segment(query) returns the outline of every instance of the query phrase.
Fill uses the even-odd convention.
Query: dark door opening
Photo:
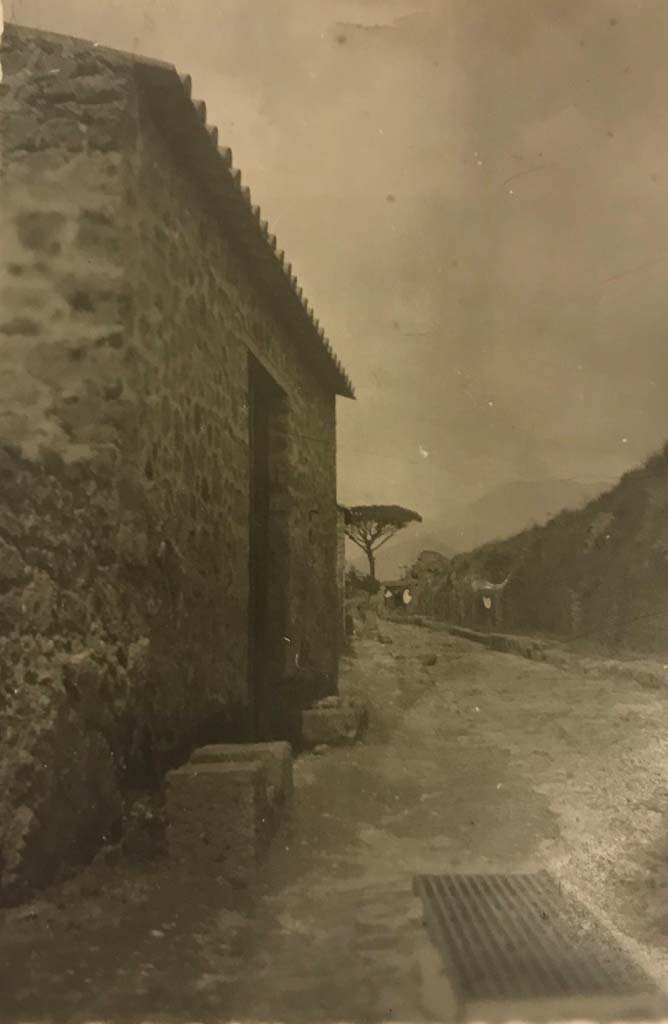
[[[282,507],[281,498],[285,488],[285,466],[282,454],[285,450],[285,421],[286,403],[284,394],[260,364],[249,354],[249,436],[250,476],[249,565],[249,688],[255,736],[259,739],[272,739],[279,683],[283,671],[284,639],[287,617],[287,510]]]

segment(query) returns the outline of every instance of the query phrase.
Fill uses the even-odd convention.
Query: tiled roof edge
[[[283,250],[279,249],[276,238],[270,231],[267,221],[263,220],[260,207],[253,204],[250,189],[243,184],[241,171],[234,166],[231,149],[219,146],[217,127],[208,124],[206,103],[192,97],[192,80],[189,75],[178,76],[175,67],[135,57],[135,62],[143,84],[151,91],[173,94],[177,83],[184,103],[157,103],[158,110],[163,109],[166,121],[173,121],[177,118],[187,119],[184,128],[192,133],[193,123],[192,112],[188,126],[188,111],[194,112],[201,139],[206,143],[210,154],[208,162],[213,167],[212,156],[219,181],[214,181],[214,175],[203,170],[210,190],[216,191],[227,206],[236,205],[235,218],[251,248],[261,256],[267,278],[274,277],[275,291],[282,289],[293,309],[303,323],[305,335],[309,336],[309,343],[320,351],[323,363],[330,370],[338,395],[355,398],[352,383],[335,353],[301,287]]]

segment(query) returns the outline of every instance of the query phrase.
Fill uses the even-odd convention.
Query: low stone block
[[[303,734],[304,745],[310,748],[323,744],[332,745],[343,745],[353,743],[361,737],[367,725],[367,711],[363,706],[355,704],[342,704],[338,706],[320,706],[302,712]]]
[[[457,626],[453,626],[449,629],[451,634],[460,638],[490,646],[491,640],[490,641],[491,634],[481,632],[465,627]]]
[[[546,645],[537,639],[509,634],[490,634],[488,644],[493,650],[516,655],[532,660],[545,660],[545,653]]]
[[[206,763],[244,763],[259,762],[263,764],[266,772],[270,802],[287,803],[293,794],[293,764],[290,744],[286,742],[270,742],[266,743],[232,744],[214,744],[196,749],[191,756],[191,764]]]
[[[189,764],[168,773],[166,780],[167,841],[170,855],[176,863],[225,877],[234,883],[248,884],[253,878],[259,861],[269,841],[271,814],[267,801],[267,779],[264,764],[257,761],[248,763],[205,763]]]

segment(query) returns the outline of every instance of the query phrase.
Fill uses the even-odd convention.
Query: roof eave
[[[134,59],[138,80],[165,132],[177,146],[180,157],[190,158],[210,196],[225,213],[226,221],[230,223],[250,254],[265,284],[288,315],[294,318],[301,328],[300,332],[307,353],[330,381],[336,394],[351,399],[355,398],[354,388],[317,319],[274,236],[270,234],[267,222],[262,220],[260,208],[252,204],[250,190],[242,185],[240,170],[234,169],[231,150],[219,147],[217,129],[206,124],[206,104],[192,99],[192,83],[189,76],[179,76],[174,66],[138,57]]]

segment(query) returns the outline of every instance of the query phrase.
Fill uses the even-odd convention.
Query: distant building
[[[353,397],[352,387],[265,222],[198,102],[172,67],[69,38],[8,25],[3,38],[0,126],[2,141],[0,384],[0,671],[7,684],[0,757],[0,856],[5,894],[47,879],[60,861],[90,853],[119,820],[124,782],[153,778],[203,740],[272,735],[282,676],[298,663],[336,684],[341,615],[337,538],[335,396]]]

